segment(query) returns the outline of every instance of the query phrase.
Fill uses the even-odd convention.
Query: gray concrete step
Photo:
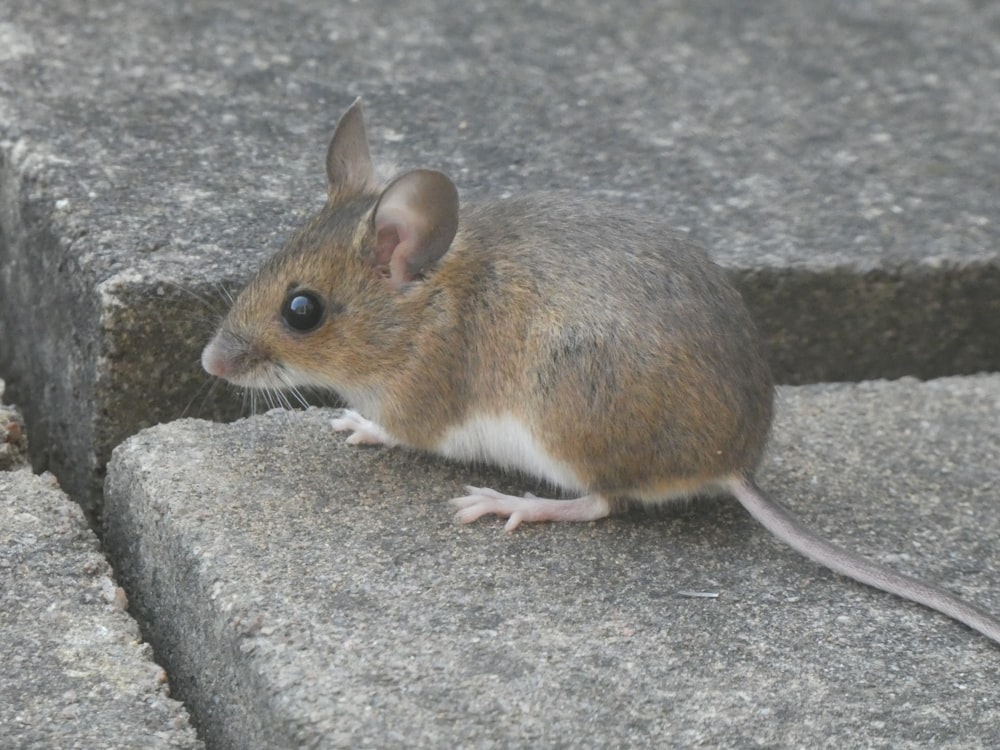
[[[0,378],[0,748],[7,750],[195,750],[201,747],[183,706],[168,696],[167,674],[153,659],[151,647],[142,641],[136,622],[126,613],[127,596],[116,580],[93,531],[86,524],[80,506],[65,496],[53,474],[33,475],[26,461],[27,433],[20,410],[4,403],[5,382]]]
[[[274,412],[229,425],[187,419],[144,431],[118,448],[110,465],[106,492],[107,544],[139,618],[211,747],[804,747],[987,748],[1000,744],[1000,707],[995,698],[1000,652],[996,644],[942,616],[827,572],[776,542],[731,500],[713,499],[581,525],[540,525],[505,535],[495,520],[458,526],[446,501],[469,482],[515,491],[534,488],[524,482],[394,449],[351,448],[330,427],[328,410]],[[836,541],[901,570],[941,584],[1000,613],[1000,375],[918,382],[914,380],[780,389],[780,415],[760,483],[812,525]]]
[[[52,475],[38,476],[26,468],[0,472],[0,746],[6,750],[195,750],[202,747],[181,704],[169,697],[166,672],[153,660],[151,647],[142,641],[137,625],[124,610],[126,601],[92,531],[87,527],[80,507],[63,493]]]

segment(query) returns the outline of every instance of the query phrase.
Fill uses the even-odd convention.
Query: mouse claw
[[[523,514],[516,511],[511,514],[504,526],[504,530],[507,534],[513,532],[520,524],[523,519]]]

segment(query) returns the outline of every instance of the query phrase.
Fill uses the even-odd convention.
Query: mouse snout
[[[230,379],[235,375],[236,365],[240,358],[240,348],[235,340],[223,330],[217,333],[205,347],[201,356],[201,365],[208,374],[221,378]]]
[[[204,370],[209,374],[218,377],[225,378],[231,368],[229,363],[220,351],[221,347],[218,346],[214,338],[204,349],[201,356],[201,364]]]

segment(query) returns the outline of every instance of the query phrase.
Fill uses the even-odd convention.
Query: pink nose
[[[217,339],[213,339],[205,348],[202,353],[201,362],[203,369],[211,375],[222,378],[226,378],[231,371],[232,363],[228,360],[219,344]]]

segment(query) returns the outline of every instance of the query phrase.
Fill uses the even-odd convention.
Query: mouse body
[[[349,406],[333,423],[354,444],[400,445],[455,459],[493,464],[539,477],[576,499],[519,498],[476,487],[455,501],[459,519],[468,523],[488,513],[506,517],[508,531],[526,521],[588,521],[606,516],[630,502],[657,503],[708,492],[729,492],[776,536],[810,558],[842,574],[941,611],[1000,642],[1000,620],[946,591],[841,549],[806,528],[760,490],[753,478],[766,446],[773,416],[774,386],[756,328],[738,292],[706,252],[654,217],[558,193],[459,206],[456,186],[441,172],[423,169],[406,172],[382,188],[376,180],[359,100],[341,118],[327,152],[328,201],[325,207],[266,262],[240,295],[201,358],[206,371],[244,387],[270,389],[323,388],[335,390]]]

